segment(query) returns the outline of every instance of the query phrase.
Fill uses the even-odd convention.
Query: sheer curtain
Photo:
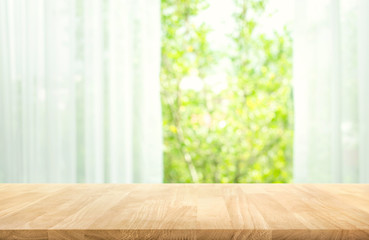
[[[296,0],[296,21],[294,41],[294,82],[295,116],[294,171],[294,178],[296,182],[356,182],[369,183],[369,0]]]
[[[161,116],[159,90],[160,46],[160,0],[0,0],[0,182],[7,182],[150,182],[162,182],[162,155]]]

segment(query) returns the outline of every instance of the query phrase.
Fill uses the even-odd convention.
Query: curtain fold
[[[294,182],[322,182],[326,183],[355,182],[369,183],[369,41],[369,0],[322,0],[295,0],[296,13],[294,35],[294,88],[295,110],[294,163]]]
[[[160,58],[160,0],[155,0],[1,0],[0,6],[0,182],[83,182],[96,183],[109,182],[116,183],[144,182],[153,183],[162,181],[162,143],[159,80]]]

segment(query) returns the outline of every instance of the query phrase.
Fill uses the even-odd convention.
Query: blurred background
[[[220,0],[206,1],[169,1],[162,1],[162,46],[161,91],[164,137],[164,181],[172,182],[290,182],[292,178],[293,134],[292,54],[292,33],[293,5],[293,1],[225,1]]]
[[[0,182],[96,182],[129,183],[133,182],[154,183],[212,183],[369,182],[369,24],[369,1],[362,0],[152,0],[0,0]]]

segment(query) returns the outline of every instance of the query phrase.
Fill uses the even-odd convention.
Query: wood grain
[[[256,239],[351,239],[369,239],[369,184],[310,184],[158,184],[26,184],[0,184],[0,239]]]

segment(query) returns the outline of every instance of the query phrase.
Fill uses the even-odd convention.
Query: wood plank
[[[257,239],[369,239],[369,184],[363,184],[0,184],[0,239]]]

